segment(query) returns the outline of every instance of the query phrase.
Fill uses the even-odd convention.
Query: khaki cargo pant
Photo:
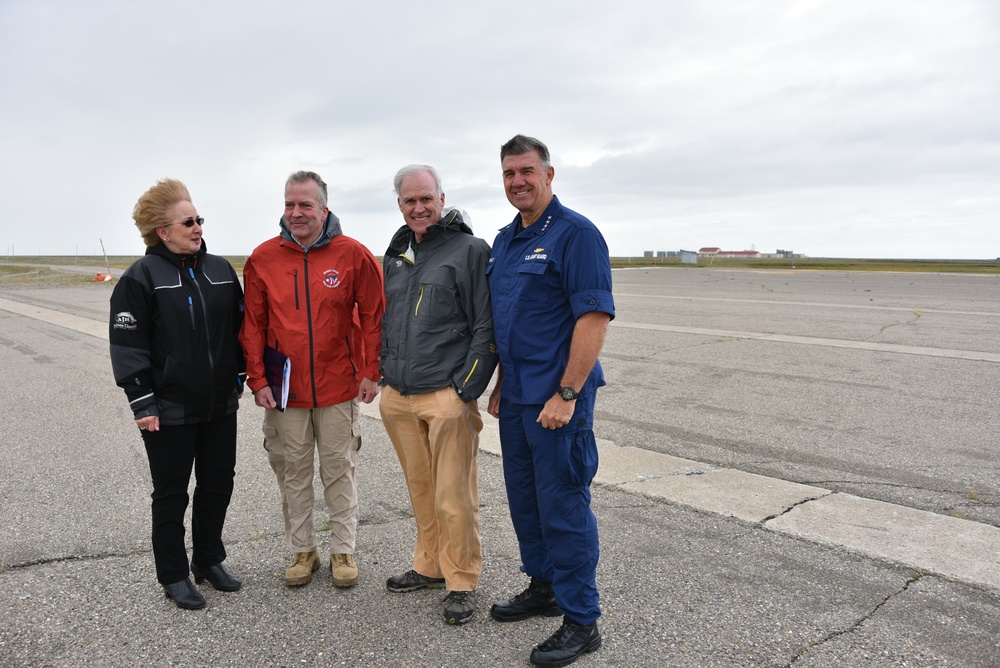
[[[420,395],[401,396],[398,391],[386,385],[381,393],[380,412],[387,432],[397,453],[407,484],[417,528],[417,537],[412,569],[428,577],[444,577],[449,591],[466,591],[475,589],[482,569],[482,550],[480,532],[477,458],[479,437],[483,424],[476,402],[464,403],[451,387]]]
[[[265,412],[263,428],[270,465],[276,476],[282,501],[286,546],[295,553],[317,550],[317,544],[313,518],[314,498],[314,462],[318,455],[320,477],[331,529],[329,546],[330,554],[351,554],[355,553],[358,503],[355,476],[358,451],[361,445],[359,402],[354,399],[339,404],[311,409],[303,408],[286,408],[283,413],[273,409]]]

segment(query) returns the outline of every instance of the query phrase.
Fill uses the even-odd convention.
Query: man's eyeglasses
[[[171,223],[167,226],[178,224],[190,228],[197,224],[200,226],[204,226],[204,218],[200,216],[196,218],[189,218],[183,221],[176,223]]]

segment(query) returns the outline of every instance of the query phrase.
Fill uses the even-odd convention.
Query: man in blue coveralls
[[[565,616],[558,631],[530,652],[533,665],[564,666],[599,648],[602,640],[595,620],[601,615],[595,575],[599,556],[597,521],[590,507],[590,485],[599,464],[593,428],[593,414],[597,388],[606,384],[598,358],[614,309],[609,252],[601,234],[591,221],[562,205],[551,190],[554,172],[547,147],[536,139],[518,134],[500,148],[506,197],[520,213],[496,236],[487,270],[493,305],[495,335],[500,357],[498,380],[488,402],[488,411],[498,419],[508,500],[522,560],[521,570],[532,578],[526,591],[491,606],[491,616],[498,621],[516,621],[535,616]]]

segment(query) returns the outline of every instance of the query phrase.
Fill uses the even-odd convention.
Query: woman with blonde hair
[[[110,351],[116,383],[124,389],[146,451],[152,480],[152,543],[157,579],[178,608],[195,609],[206,607],[205,599],[189,580],[192,572],[197,584],[207,580],[218,591],[237,591],[242,583],[222,565],[227,555],[221,537],[233,486],[236,456],[236,413],[245,378],[245,361],[237,339],[243,316],[243,292],[238,276],[227,260],[207,253],[202,234],[205,220],[199,215],[183,182],[164,178],[142,195],[133,209],[133,218],[147,247],[145,255],[130,266],[118,281],[111,298]],[[193,468],[196,480],[192,509],[192,557],[189,565],[184,539],[184,517],[188,502],[187,489]]]

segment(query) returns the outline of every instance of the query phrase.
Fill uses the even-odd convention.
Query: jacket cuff
[[[134,419],[137,420],[147,417],[155,416],[159,416],[158,406],[154,402],[154,404],[147,406],[136,411],[134,411]]]
[[[248,379],[245,386],[249,387],[252,393],[255,394],[268,385],[266,379]]]

